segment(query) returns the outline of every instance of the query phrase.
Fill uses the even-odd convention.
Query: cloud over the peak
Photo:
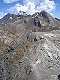
[[[18,13],[16,12],[22,11],[26,12],[28,14],[34,14],[36,12],[41,12],[39,11],[44,10],[50,13],[52,13],[53,10],[54,12],[56,5],[54,1],[55,0],[23,0],[23,5],[22,5],[18,3],[14,6],[7,10],[10,12],[10,11],[13,12]],[[16,0],[12,0],[13,1],[18,1]],[[10,0],[8,0],[8,1],[12,1]]]
[[[39,11],[44,10],[48,12],[51,12],[55,9],[56,5],[54,1],[55,0],[27,0],[23,1],[25,2],[24,6],[25,4],[25,8],[26,6],[28,10],[34,10],[33,12],[34,14],[34,11],[37,12],[41,12]]]

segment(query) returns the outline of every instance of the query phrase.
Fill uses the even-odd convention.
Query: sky
[[[0,0],[0,18],[1,18],[8,13],[17,14],[20,12],[18,11],[23,11],[27,13],[27,14],[31,14],[31,15],[35,13],[35,12],[39,12],[43,10],[44,10],[49,13],[53,16],[59,18],[60,20],[60,0]]]

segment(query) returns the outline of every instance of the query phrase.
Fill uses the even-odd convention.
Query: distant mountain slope
[[[22,15],[22,13],[20,14],[16,14],[18,15],[7,13],[9,14],[5,15],[1,20],[0,18],[0,25],[2,25],[9,24],[6,26],[11,25],[12,25],[13,28],[12,22],[14,25],[15,23],[15,26],[17,26],[21,24],[23,25],[24,24],[27,28],[32,29],[36,31],[39,30],[43,29],[43,30],[47,29],[47,30],[56,28],[56,29],[60,27],[59,19],[53,17],[48,13],[44,11],[39,12],[41,13],[37,12],[35,14],[31,15],[24,14],[26,13],[24,11]],[[38,30],[35,30],[36,28]],[[16,24],[17,24],[18,25],[16,25]]]
[[[48,13],[44,11],[41,11],[39,14],[38,12],[32,15],[28,15],[20,14],[17,15],[13,14],[9,14],[5,15],[1,20],[0,18],[0,26],[1,24],[0,29],[0,80],[60,80],[60,30],[56,30],[60,28],[60,22],[53,17]]]
[[[18,18],[19,18],[23,17],[21,15],[17,15],[8,13],[9,14],[5,15],[1,20],[0,18],[0,24],[5,24],[12,23],[18,20]]]
[[[56,18],[55,19],[59,21],[60,21],[60,19]]]

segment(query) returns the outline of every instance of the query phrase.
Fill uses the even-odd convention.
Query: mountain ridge
[[[60,22],[53,17],[48,13],[44,11],[40,12],[42,13],[38,13],[38,12],[33,15],[19,15],[9,14],[3,17],[1,21],[4,24],[0,24],[0,80],[60,80],[60,31],[59,27],[60,29],[60,24],[59,24]]]
[[[0,19],[0,24],[2,21],[2,24],[4,19],[6,22],[6,18],[8,21],[9,17],[10,19],[19,17],[24,16],[33,16],[37,14],[39,14],[41,16],[42,13],[43,17],[48,18],[47,15],[50,15],[52,17],[50,14],[43,10],[44,11],[38,12],[36,12],[36,13],[32,15],[28,15],[24,12],[19,11],[21,12],[17,14],[15,14],[7,13],[4,17]],[[60,21],[60,19],[56,18],[53,19],[55,19]],[[44,17],[44,15],[45,15],[45,16]]]

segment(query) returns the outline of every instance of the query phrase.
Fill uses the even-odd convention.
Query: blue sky
[[[55,16],[57,16],[59,19],[60,17],[60,0],[55,0],[56,5],[55,14],[54,12]]]
[[[28,14],[34,14],[36,12],[41,12],[39,11],[44,10],[48,12],[55,17],[56,17],[60,18],[60,0],[0,0],[0,18],[1,18],[8,13],[15,13],[16,14],[20,11],[24,11]]]

